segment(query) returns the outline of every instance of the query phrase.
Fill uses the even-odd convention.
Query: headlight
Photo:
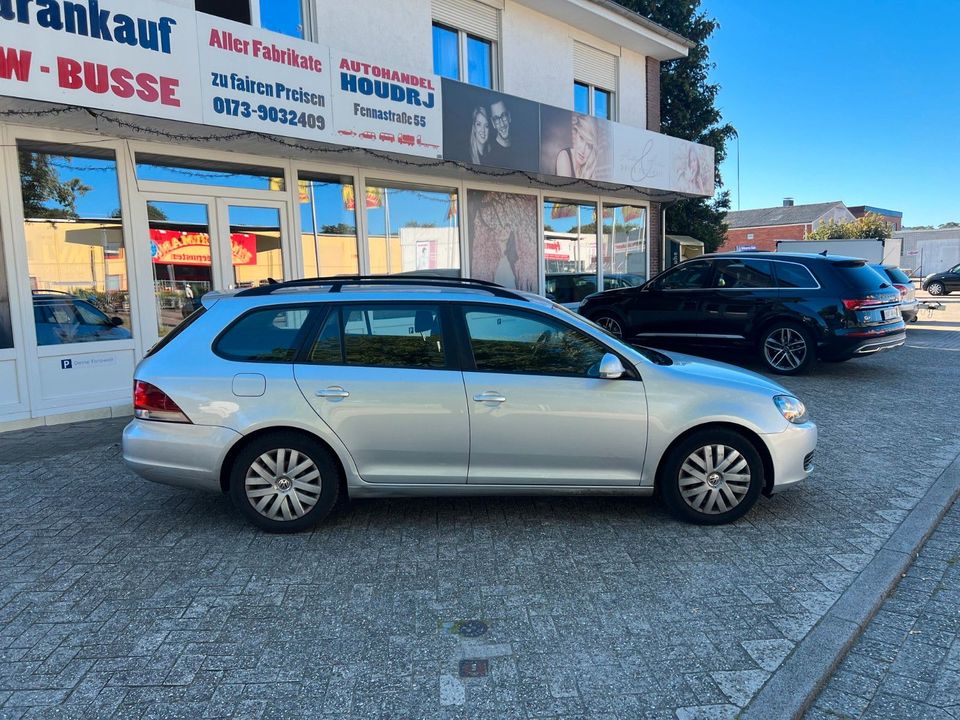
[[[796,424],[807,422],[808,418],[804,403],[797,398],[786,395],[778,395],[772,399],[781,413],[789,422]]]

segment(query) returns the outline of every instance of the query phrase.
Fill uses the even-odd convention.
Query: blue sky
[[[904,225],[935,225],[960,219],[960,50],[954,40],[960,25],[960,0],[871,0],[811,0],[805,3],[787,3],[764,0],[703,0],[701,8],[722,24],[708,44],[716,67],[710,78],[722,86],[717,103],[726,119],[740,132],[740,209],[780,206],[784,197],[794,197],[797,204],[841,200],[848,205],[866,205],[902,211]],[[732,209],[738,209],[736,142],[732,140],[722,169],[725,187],[731,191]]]

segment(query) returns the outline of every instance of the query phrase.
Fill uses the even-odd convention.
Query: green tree
[[[871,239],[875,238],[882,239],[889,238],[891,234],[891,225],[879,215],[874,213],[868,213],[862,217],[848,222],[841,223],[834,220],[830,220],[806,235],[806,239],[813,240],[842,239]]]
[[[77,198],[89,192],[91,188],[75,177],[64,181],[54,164],[54,159],[70,162],[71,158],[21,150],[18,154],[19,160],[21,188],[23,200],[23,212],[25,218],[77,218],[76,204]]]
[[[949,221],[951,222],[946,222],[939,225],[939,229],[954,228],[960,227],[960,223],[953,221]]]
[[[715,182],[718,193],[712,198],[683,200],[667,207],[666,218],[666,233],[688,235],[703,241],[708,252],[715,250],[724,241],[727,228],[723,220],[730,207],[729,191],[724,190],[719,166],[726,157],[726,142],[737,134],[732,125],[724,122],[715,102],[720,85],[709,82],[709,72],[716,66],[710,60],[707,42],[720,24],[700,9],[700,0],[618,0],[621,5],[640,14],[696,43],[685,58],[661,62],[661,131],[666,134],[710,146],[715,149]]]

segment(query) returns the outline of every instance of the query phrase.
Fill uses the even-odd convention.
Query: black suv
[[[840,361],[903,345],[906,327],[900,315],[900,292],[861,259],[839,256],[754,252],[705,255],[679,264],[639,287],[611,290],[586,297],[578,311],[616,336],[642,344],[754,348],[769,371],[787,375],[807,371],[817,357],[830,361]]]

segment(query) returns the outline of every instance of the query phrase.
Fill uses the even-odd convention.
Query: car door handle
[[[474,395],[473,400],[477,402],[502,403],[506,401],[506,397],[494,391],[488,391]]]
[[[338,386],[332,386],[323,390],[319,390],[315,393],[317,397],[333,399],[341,399],[349,397],[350,393],[343,388]]]

